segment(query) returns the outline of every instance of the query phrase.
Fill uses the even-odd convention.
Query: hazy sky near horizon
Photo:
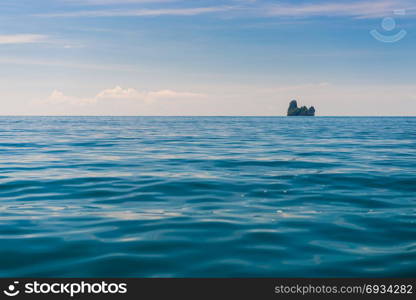
[[[291,99],[297,99],[301,105],[315,105],[318,115],[416,115],[416,4],[414,0],[343,0],[337,1],[267,0],[38,0],[0,0],[0,115],[284,115]],[[369,32],[375,29],[385,36],[392,36],[404,30],[408,33],[403,39],[395,43],[386,43],[376,40]],[[383,29],[381,23],[384,17],[393,17],[398,25],[390,31]]]

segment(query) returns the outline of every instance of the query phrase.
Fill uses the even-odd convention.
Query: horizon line
[[[416,115],[331,115],[309,116],[297,116],[275,115],[0,115],[0,119],[2,117],[281,117],[294,118],[298,117],[303,118],[310,118],[331,117],[416,117]]]

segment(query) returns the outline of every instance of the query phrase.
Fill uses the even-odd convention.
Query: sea
[[[412,117],[0,117],[0,277],[245,277],[416,277],[416,118]]]

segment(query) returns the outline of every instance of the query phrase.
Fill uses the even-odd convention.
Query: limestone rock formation
[[[296,100],[292,100],[289,105],[287,116],[315,116],[315,109],[313,106],[308,109],[306,106],[303,106],[299,108],[297,105],[297,101]]]

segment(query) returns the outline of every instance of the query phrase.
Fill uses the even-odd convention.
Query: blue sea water
[[[0,277],[62,277],[332,277],[381,277],[394,276],[407,277],[416,275],[416,118],[359,117],[319,117],[313,118],[255,117],[0,117]]]

